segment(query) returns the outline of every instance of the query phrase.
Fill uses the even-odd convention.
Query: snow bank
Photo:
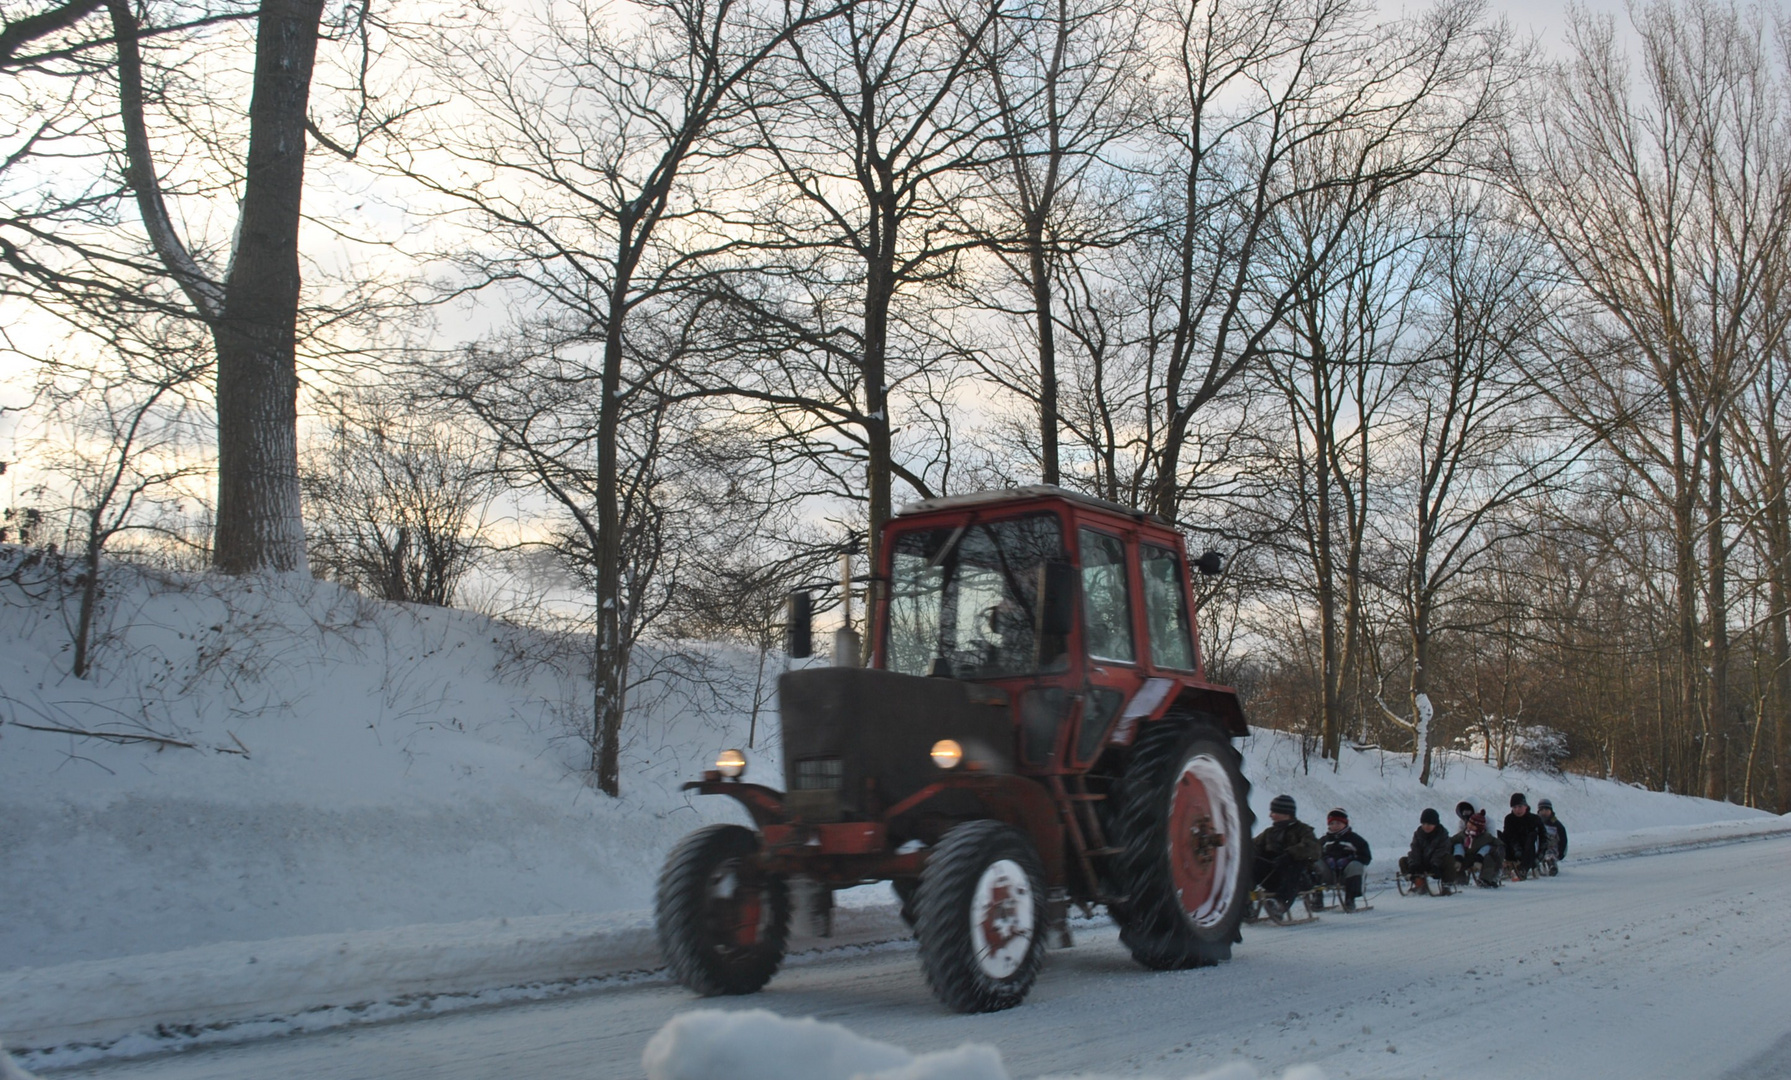
[[[967,1043],[954,1049],[913,1054],[898,1047],[856,1035],[843,1026],[810,1018],[788,1019],[765,1010],[732,1011],[702,1010],[682,1014],[669,1022],[649,1041],[642,1058],[648,1080],[973,1080],[1010,1080],[998,1051],[990,1045]],[[1255,1080],[1257,1073],[1245,1063],[1234,1064],[1189,1080]],[[1314,1066],[1289,1068],[1282,1080],[1323,1080],[1323,1074]],[[1102,1080],[1098,1076],[1084,1075],[1076,1080]]]
[[[662,855],[687,831],[709,821],[746,819],[729,799],[693,799],[677,789],[726,745],[745,745],[755,684],[772,685],[778,666],[720,647],[642,651],[623,741],[624,797],[614,801],[587,786],[589,686],[584,645],[459,611],[379,603],[326,583],[291,577],[234,580],[118,570],[109,577],[92,680],[68,675],[68,611],[51,597],[0,579],[0,863],[9,869],[6,919],[0,919],[0,970],[244,941],[509,917],[646,909]],[[113,743],[35,729],[63,728],[174,740]],[[758,717],[758,745],[776,745],[775,711]],[[776,757],[749,749],[756,771]],[[0,575],[17,551],[0,547]]]

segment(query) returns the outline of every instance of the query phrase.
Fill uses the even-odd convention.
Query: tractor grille
[[[801,759],[796,764],[794,790],[839,790],[842,786],[844,773],[843,760],[837,757]]]

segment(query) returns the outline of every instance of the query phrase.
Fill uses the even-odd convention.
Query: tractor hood
[[[953,739],[964,749],[963,769],[1002,773],[1013,771],[1014,728],[1003,690],[954,679],[909,675],[874,669],[827,667],[787,672],[780,678],[779,688],[788,808],[797,819],[814,822],[870,819],[939,778],[942,772],[929,755],[938,740]]]

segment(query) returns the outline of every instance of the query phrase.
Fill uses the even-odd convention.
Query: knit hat
[[[1551,800],[1544,798],[1537,803],[1537,810],[1549,810],[1552,812],[1553,808]]]
[[[1348,814],[1341,808],[1335,808],[1330,810],[1327,816],[1327,822],[1332,821],[1341,821],[1348,825],[1349,819]]]
[[[1437,810],[1433,808],[1427,808],[1421,812],[1420,820],[1421,824],[1440,825],[1440,816]]]
[[[1520,805],[1528,806],[1527,798],[1522,792],[1512,794],[1510,801],[1510,806],[1514,808]]]
[[[1272,814],[1277,813],[1292,816],[1296,816],[1296,803],[1292,796],[1281,794],[1271,799],[1270,810]]]
[[[1464,820],[1472,816],[1474,812],[1474,808],[1471,803],[1464,801],[1457,804],[1455,810],[1458,817]]]

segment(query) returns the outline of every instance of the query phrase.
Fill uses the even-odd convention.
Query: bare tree
[[[626,563],[629,525],[652,517],[650,505],[630,505],[654,469],[644,458],[635,476],[625,475],[622,431],[631,417],[660,416],[656,369],[664,360],[630,340],[631,316],[678,294],[700,250],[727,243],[710,229],[705,188],[719,159],[712,138],[742,119],[741,83],[793,34],[833,15],[833,7],[761,3],[754,0],[643,0],[624,21],[609,7],[573,5],[511,30],[493,22],[443,45],[429,60],[481,119],[469,125],[457,117],[399,147],[403,175],[471,211],[476,228],[499,243],[478,242],[465,258],[475,288],[498,285],[545,308],[547,348],[506,373],[503,360],[470,368],[473,385],[520,386],[519,377],[544,379],[543,403],[575,385],[596,407],[575,414],[588,433],[530,407],[527,394],[505,396],[519,411],[477,410],[510,453],[575,520],[590,549],[596,616],[592,769],[599,788],[614,796],[619,790],[619,753],[629,649],[643,613],[624,610],[631,594],[624,577],[649,571],[651,563]],[[592,455],[590,481],[564,485],[553,453],[572,449]],[[429,146],[459,162],[456,175],[436,171]],[[542,422],[555,429],[546,444],[537,436]],[[660,242],[666,230],[677,232],[679,247]],[[580,342],[596,347],[595,365],[585,358]],[[650,453],[651,438],[635,452]]]
[[[991,344],[984,370],[1000,385],[1031,403],[1037,413],[1033,427],[1040,480],[1061,484],[1057,293],[1064,287],[1065,257],[1088,247],[1120,244],[1135,225],[1129,194],[1108,154],[1138,129],[1143,98],[1141,16],[1128,6],[1082,0],[1036,0],[1004,11],[980,47],[982,70],[971,91],[986,103],[983,110],[1000,148],[987,173],[995,196],[983,219],[967,215],[965,228],[984,237],[996,260],[995,274],[971,275],[964,291],[970,307],[987,307],[1008,316],[993,333],[1019,340]],[[1023,297],[1010,298],[1014,286]],[[975,360],[984,350],[968,351]]]
[[[46,7],[7,25],[1,66],[27,108],[6,155],[4,172],[19,185],[6,192],[0,239],[8,289],[50,310],[115,308],[188,318],[208,333],[215,356],[217,508],[213,563],[223,571],[304,570],[306,557],[297,468],[297,359],[301,317],[300,225],[309,130],[322,143],[341,148],[307,119],[318,44],[326,36],[366,41],[370,16],[364,4],[346,4],[327,16],[324,0],[280,0],[212,6],[121,0],[77,2]]]
[[[757,238],[754,259],[730,277],[725,296],[738,318],[736,364],[706,375],[703,392],[727,394],[773,414],[772,422],[811,450],[815,467],[825,473],[862,464],[862,481],[841,486],[867,505],[868,555],[875,565],[880,526],[892,515],[893,482],[899,478],[924,497],[933,493],[921,470],[906,467],[895,452],[896,405],[917,388],[923,399],[942,366],[917,346],[913,325],[904,352],[901,319],[904,294],[948,279],[979,240],[960,228],[961,200],[974,197],[977,173],[998,154],[993,131],[966,88],[978,73],[1000,6],[982,1],[961,6],[936,0],[869,0],[791,39],[789,48],[765,69],[753,95],[756,139],[742,150],[771,163],[753,223]],[[927,424],[922,409],[910,409],[909,423]]]
[[[74,553],[79,569],[72,580],[79,594],[73,628],[71,671],[78,678],[88,677],[92,664],[93,629],[103,591],[103,563],[115,539],[129,533],[148,533],[179,542],[178,532],[171,527],[180,503],[194,496],[186,485],[197,482],[209,471],[202,455],[195,454],[211,417],[196,393],[202,390],[211,365],[210,350],[175,319],[131,319],[93,329],[66,352],[37,358],[39,375],[34,412],[43,429],[29,464],[46,477],[37,486],[40,503],[64,505],[65,553]]]
[[[1177,516],[1192,421],[1233,378],[1262,359],[1271,336],[1310,282],[1304,277],[1277,276],[1271,286],[1261,271],[1279,220],[1291,205],[1322,192],[1334,207],[1327,235],[1315,237],[1309,273],[1321,271],[1327,254],[1389,192],[1465,155],[1487,134],[1517,70],[1504,31],[1483,25],[1478,2],[1445,3],[1414,19],[1375,24],[1367,8],[1344,0],[1263,1],[1240,4],[1202,3],[1165,7],[1153,12],[1157,33],[1165,42],[1163,92],[1151,130],[1170,149],[1152,167],[1164,180],[1164,243],[1174,254],[1161,265],[1169,276],[1153,342],[1162,350],[1152,404],[1161,417],[1147,507],[1167,517]],[[1314,141],[1330,147],[1325,169],[1315,167]]]
[[[1555,437],[1556,419],[1540,392],[1524,376],[1524,364],[1542,318],[1541,265],[1533,238],[1504,226],[1496,199],[1478,185],[1454,183],[1440,190],[1437,220],[1426,228],[1425,263],[1417,280],[1422,340],[1401,409],[1406,415],[1391,452],[1390,511],[1382,517],[1392,564],[1384,575],[1384,587],[1396,596],[1408,635],[1401,664],[1407,674],[1405,711],[1394,710],[1377,694],[1385,717],[1412,732],[1422,784],[1431,782],[1432,723],[1437,708],[1430,691],[1436,635],[1472,628],[1472,614],[1450,621],[1445,612],[1482,571],[1493,550],[1525,526],[1519,505],[1557,478],[1573,458],[1571,441]]]
[[[1568,414],[1584,422],[1670,517],[1682,715],[1696,721],[1704,795],[1728,797],[1726,747],[1731,721],[1729,559],[1734,515],[1725,498],[1725,429],[1740,392],[1785,339],[1791,278],[1791,112],[1786,103],[1784,69],[1768,51],[1769,36],[1760,18],[1716,2],[1658,3],[1632,14],[1640,55],[1638,86],[1611,21],[1577,13],[1570,21],[1570,57],[1552,76],[1548,101],[1511,173],[1532,221],[1546,238],[1587,305],[1560,323],[1546,355],[1568,361],[1536,371]]]
[[[1373,490],[1384,477],[1379,459],[1387,414],[1403,391],[1410,362],[1407,346],[1415,315],[1411,283],[1420,251],[1410,202],[1389,198],[1365,215],[1323,188],[1290,205],[1275,248],[1279,258],[1263,265],[1291,282],[1283,322],[1272,339],[1276,352],[1264,375],[1285,408],[1287,497],[1292,501],[1288,542],[1297,549],[1314,598],[1320,687],[1321,753],[1336,760],[1349,712],[1348,687],[1360,671],[1367,587],[1365,557],[1375,500]],[[1312,168],[1328,172],[1329,156],[1322,154]],[[1339,230],[1337,215],[1350,220]]]

